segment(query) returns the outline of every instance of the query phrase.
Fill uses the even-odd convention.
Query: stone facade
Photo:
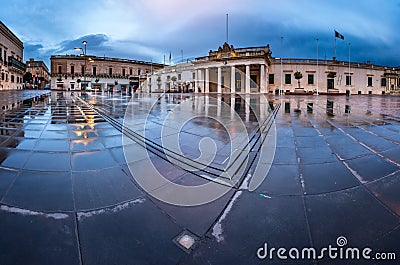
[[[51,89],[62,90],[82,90],[115,91],[126,91],[139,88],[146,78],[147,74],[151,74],[151,72],[161,69],[163,65],[147,62],[132,60],[93,56],[61,55],[55,55],[50,57],[51,63]]]
[[[226,43],[215,51],[211,50],[207,56],[197,58],[192,62],[166,67],[148,76],[146,88],[148,92],[174,92],[231,93],[281,93],[298,91],[299,85],[294,76],[294,72],[300,72],[303,76],[300,80],[300,91],[327,92],[337,92],[344,93],[348,91],[352,94],[391,94],[400,92],[400,68],[394,68],[374,65],[370,63],[347,62],[334,60],[301,59],[273,58],[269,45],[260,47],[241,48],[237,49]]]
[[[33,77],[31,84],[26,84],[27,89],[28,88],[39,89],[44,89],[46,86],[50,81],[50,74],[48,68],[44,62],[42,61],[35,61],[32,57],[30,60],[26,62],[26,72],[30,72],[32,75],[32,79]]]
[[[0,90],[14,90],[23,88],[23,76],[25,72],[25,65],[23,62],[23,44],[15,34],[13,33],[0,21],[0,73],[1,71],[0,80]]]

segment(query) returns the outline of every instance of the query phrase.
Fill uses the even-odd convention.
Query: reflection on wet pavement
[[[398,251],[400,214],[400,97],[384,96],[351,96],[268,97],[268,102],[262,102],[257,94],[249,97],[251,108],[239,97],[224,95],[218,99],[234,107],[238,116],[225,112],[214,101],[217,95],[200,102],[195,95],[167,94],[158,99],[159,95],[134,94],[132,98],[122,94],[72,94],[64,92],[53,92],[47,96],[32,92],[8,93],[0,102],[3,107],[0,113],[0,225],[2,253],[0,259],[5,264],[132,264],[257,264],[256,251],[267,240],[271,246],[300,247],[321,247],[333,244],[338,236],[343,235],[354,245],[362,247],[369,246],[388,251]],[[212,169],[208,173],[217,175],[230,163],[227,159],[231,153],[232,146],[238,147],[244,134],[250,136],[251,146],[247,148],[246,157],[256,157],[260,142],[251,137],[257,135],[260,125],[257,118],[267,119],[272,112],[266,106],[271,103],[276,107],[276,147],[274,159],[263,183],[252,193],[242,186],[233,186],[230,191],[217,200],[204,205],[189,207],[174,206],[160,201],[143,191],[128,169],[147,176],[149,170],[143,166],[147,155],[168,180],[183,186],[200,185],[209,181],[196,171],[188,172],[177,162],[172,163],[157,148],[178,133],[180,149],[192,167],[197,167],[202,156],[201,143],[210,148],[204,140],[208,137],[214,140],[216,154],[212,159]],[[183,102],[192,101],[195,111],[223,119],[227,126],[223,127],[216,119],[201,117],[192,119],[181,126],[178,119],[165,122]],[[186,229],[201,239],[190,254],[177,247],[173,240]],[[125,143],[121,132],[127,108],[133,116],[129,125],[131,137]],[[237,118],[244,122],[244,131],[234,124]],[[153,187],[170,193],[170,186]],[[248,165],[249,173],[254,172],[254,165]],[[309,264],[302,260],[290,264]],[[330,264],[325,261],[319,261],[314,264]],[[147,149],[146,157],[140,152]],[[265,162],[255,159],[255,164]],[[383,245],[383,240],[393,243]],[[14,249],[20,244],[19,253]],[[241,255],[235,255],[240,249]]]

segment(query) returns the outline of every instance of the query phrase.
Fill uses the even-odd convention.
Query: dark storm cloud
[[[81,41],[86,39],[88,54],[160,62],[171,53],[173,62],[180,62],[182,50],[185,58],[191,58],[206,55],[210,49],[216,50],[225,40],[225,14],[229,12],[229,43],[237,47],[259,46],[269,44],[275,57],[316,58],[316,38],[319,38],[319,58],[331,59],[333,55],[334,35],[335,29],[345,36],[345,41],[337,40],[337,56],[339,60],[348,60],[348,42],[351,42],[351,60],[363,62],[368,60],[377,64],[400,66],[400,55],[397,47],[400,40],[398,30],[400,6],[398,1],[365,0],[361,1],[335,0],[321,1],[317,0],[299,1],[282,0],[278,2],[269,0],[215,0],[211,6],[203,1],[161,0],[150,0],[146,1],[130,0],[121,1],[113,0],[84,1],[72,0],[61,0],[38,1],[18,0],[2,6],[0,17],[25,43],[25,59],[32,57],[45,60],[55,54],[78,54],[73,48],[82,46]],[[283,37],[283,48],[281,53],[280,37]]]

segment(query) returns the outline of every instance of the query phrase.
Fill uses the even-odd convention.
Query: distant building
[[[278,93],[302,91],[337,92],[343,93],[347,91],[352,94],[379,94],[400,93],[400,67],[396,68],[374,65],[369,62],[365,63],[351,62],[332,60],[277,58],[272,57],[269,45],[260,47],[236,48],[226,43],[215,51],[210,50],[207,56],[196,58],[193,62],[189,62],[166,67],[148,76],[147,81],[146,91],[157,92],[170,92],[179,91],[183,92],[222,93]],[[294,76],[297,71],[301,73],[300,86]]]
[[[32,80],[29,84],[25,84],[27,88],[38,89],[44,89],[46,85],[50,83],[50,74],[48,68],[44,62],[42,61],[37,61],[32,58],[30,58],[30,60],[26,62],[26,73],[30,72],[32,76]]]
[[[163,67],[163,65],[154,63],[133,60],[93,56],[63,55],[55,55],[50,57],[51,63],[51,88],[58,90],[67,90],[67,91],[91,89],[99,91],[131,91],[137,89],[146,79],[147,75]]]
[[[0,79],[0,90],[14,90],[23,88],[23,76],[25,72],[25,65],[23,62],[23,44],[16,35],[12,32],[0,21],[0,70],[1,74]]]

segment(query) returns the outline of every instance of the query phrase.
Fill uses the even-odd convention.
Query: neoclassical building
[[[210,50],[207,56],[197,58],[193,61],[163,68],[148,76],[147,85],[144,90],[150,92],[171,92],[176,91],[201,93],[281,93],[298,91],[300,86],[300,91],[337,92],[345,93],[347,91],[353,94],[380,94],[399,93],[400,75],[400,67],[395,68],[374,65],[369,62],[364,63],[329,60],[276,58],[272,57],[269,45],[260,47],[236,48],[226,43],[215,51]],[[302,79],[295,79],[294,72],[301,73]]]
[[[14,90],[23,88],[23,76],[25,72],[25,65],[23,62],[23,49],[24,49],[22,41],[9,29],[0,21],[0,70],[1,74],[0,79],[0,90]]]
[[[26,70],[27,74],[28,72],[32,74],[32,81],[30,84],[26,84],[27,89],[28,88],[37,89],[44,89],[49,82],[50,82],[50,74],[48,68],[44,62],[40,60],[35,60],[31,57],[30,60],[26,62]]]
[[[65,90],[69,91],[91,89],[99,91],[127,91],[138,88],[146,79],[147,75],[157,70],[162,68],[162,65],[154,63],[134,60],[92,56],[90,55],[83,56],[75,55],[54,55],[50,57],[51,65],[51,89],[58,90]]]

